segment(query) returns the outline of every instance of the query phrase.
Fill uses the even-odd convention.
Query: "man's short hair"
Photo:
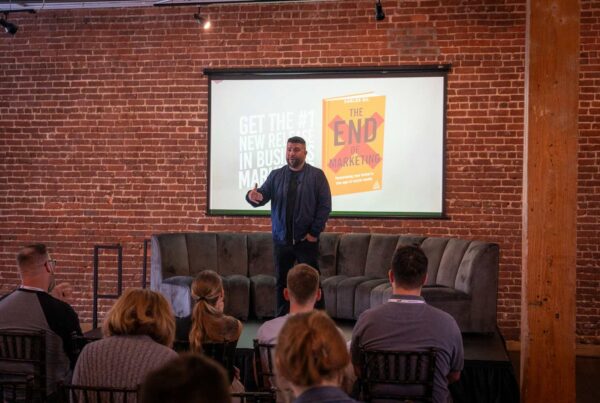
[[[47,254],[48,254],[46,246],[43,244],[40,243],[28,245],[22,248],[17,255],[17,264],[20,269],[29,268],[35,265],[43,264],[47,258]]]
[[[306,145],[306,144],[305,140],[301,137],[297,136],[292,136],[294,137],[290,137],[287,141],[289,143],[301,144]]]
[[[319,286],[319,272],[308,264],[298,264],[289,271],[287,277],[287,290],[298,304],[303,305],[307,303],[310,299],[314,297],[318,290]]]
[[[189,353],[183,354],[148,374],[141,386],[141,403],[196,403],[231,402],[229,381],[224,368],[211,359],[202,355]]]
[[[422,249],[417,246],[404,246],[397,249],[394,254],[392,261],[392,270],[394,281],[399,285],[407,289],[415,289],[421,287],[424,283],[427,272],[428,260]]]

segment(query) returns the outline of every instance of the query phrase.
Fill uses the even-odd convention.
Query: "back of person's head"
[[[157,342],[167,346],[171,346],[173,342],[175,333],[175,322],[174,315],[170,306],[166,299],[160,293],[147,289],[127,289],[118,299],[110,310],[103,324],[103,332],[105,336],[122,335],[147,335]]]
[[[295,302],[301,305],[306,305],[311,299],[315,298],[319,288],[319,274],[317,270],[306,264],[298,264],[289,271],[287,277],[287,288],[291,298],[293,298]]]
[[[229,381],[225,370],[216,362],[202,355],[187,353],[172,360],[160,368],[149,373],[141,386],[141,403],[209,403],[220,402],[227,403],[231,402]]]
[[[42,268],[42,267],[48,258],[48,252],[46,246],[43,244],[32,244],[28,245],[21,249],[17,255],[17,264],[21,273],[30,274],[35,272]]]
[[[395,252],[392,261],[392,270],[394,281],[396,284],[406,289],[417,289],[423,285],[425,281],[427,272],[428,260],[421,248],[412,245],[398,248]]]
[[[325,381],[331,381],[340,382],[342,373],[345,367],[349,362],[349,357],[345,341],[332,320],[323,311],[315,310],[310,312],[291,315],[284,325],[278,337],[276,352],[276,368],[279,374],[293,384],[300,387],[308,387],[320,385]]]
[[[202,343],[208,340],[215,342],[238,340],[239,335],[238,326],[238,322],[233,318],[225,316],[222,311],[222,304],[219,306],[219,301],[224,295],[223,285],[221,277],[215,272],[211,270],[206,270],[199,273],[194,280],[191,286],[192,297],[195,303],[192,313],[192,327],[189,336],[191,350],[195,352],[202,352]]]

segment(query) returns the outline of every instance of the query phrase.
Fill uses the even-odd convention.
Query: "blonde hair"
[[[310,312],[291,315],[284,325],[278,337],[276,352],[276,366],[278,373],[294,385],[305,387],[320,385],[324,381],[340,381],[344,369],[350,360],[345,341],[332,320],[323,311],[315,310]]]
[[[147,335],[157,342],[166,346],[172,346],[175,334],[175,322],[174,315],[170,306],[166,299],[160,293],[147,289],[127,289],[119,298],[109,311],[103,325],[102,329],[105,336],[121,335]]]
[[[192,325],[189,336],[190,344],[190,348],[192,352],[202,352],[202,343],[207,342],[218,342],[233,341],[239,338],[241,331],[241,323],[236,319],[225,314],[217,308],[217,303],[220,297],[224,294],[223,285],[221,278],[217,273],[211,270],[206,270],[199,273],[193,282],[191,288],[192,296],[196,303],[195,304],[192,313]]]

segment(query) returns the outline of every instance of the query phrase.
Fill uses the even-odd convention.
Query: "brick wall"
[[[91,321],[93,245],[122,243],[125,286],[141,284],[142,242],[154,232],[216,230],[269,231],[270,221],[264,218],[206,216],[207,153],[207,79],[200,74],[205,67],[350,66],[449,63],[446,157],[446,220],[387,219],[330,219],[328,231],[404,233],[481,239],[501,244],[498,323],[506,337],[515,341],[519,336],[525,37],[525,1],[385,1],[386,20],[375,23],[373,1],[348,1],[246,5],[213,5],[201,8],[213,21],[213,30],[203,32],[192,17],[195,7],[47,11],[9,16],[21,28],[15,37],[0,35],[0,292],[6,292],[19,282],[13,259],[19,247],[33,241],[47,242],[59,264],[60,277],[76,285],[74,304],[83,321]],[[599,171],[600,127],[600,7],[596,1],[582,0],[580,144],[578,206],[577,319],[578,342],[600,344],[598,291],[600,251],[600,175]],[[102,292],[113,291],[115,252],[105,251],[100,256]]]

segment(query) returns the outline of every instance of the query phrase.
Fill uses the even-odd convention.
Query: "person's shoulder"
[[[308,171],[306,172],[311,172],[312,174],[319,175],[325,175],[323,170],[322,169],[312,165],[308,163],[305,163],[305,167],[304,168]]]
[[[261,343],[265,343],[270,344],[278,335],[279,331],[287,319],[287,315],[283,316],[280,316],[264,322],[257,331],[257,340]]]
[[[76,314],[72,306],[66,302],[54,297],[50,294],[45,292],[38,291],[36,293],[41,304],[56,310],[61,310],[69,313]]]
[[[438,308],[431,305],[427,304],[427,308],[429,311],[429,318],[430,322],[435,323],[439,326],[442,326],[449,330],[453,330],[456,332],[460,333],[459,327],[454,317],[450,314]]]

